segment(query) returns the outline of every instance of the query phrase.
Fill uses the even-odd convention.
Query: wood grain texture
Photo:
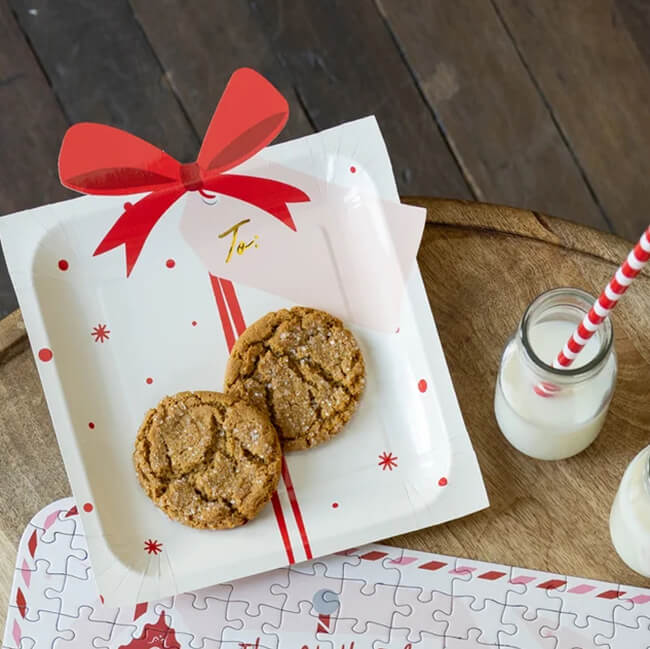
[[[634,41],[617,12],[613,0],[602,1],[580,0],[565,3],[558,0],[493,0],[552,110],[610,221],[617,224],[617,230],[627,238],[636,239],[648,224],[648,202],[647,179],[650,175],[650,73]]]
[[[65,118],[7,3],[2,0],[0,7],[0,104],[3,108],[0,123],[0,176],[1,180],[0,201],[0,215],[71,197],[70,193],[59,184],[56,168],[59,143],[67,125]],[[1,252],[0,253],[0,318],[12,311],[17,305]]]
[[[147,0],[131,0],[134,11],[154,51],[164,68],[168,79],[198,133],[202,135],[206,130],[215,107],[232,72],[239,67],[251,67],[271,81],[288,100],[290,107],[290,118],[278,141],[300,137],[313,131],[284,69],[271,50],[267,40],[246,2],[215,2],[211,0],[195,0],[190,3],[180,0],[160,0],[154,3]]]
[[[577,457],[557,462],[538,462],[515,451],[498,431],[493,412],[493,392],[500,354],[526,306],[539,292],[561,285],[579,286],[596,295],[629,249],[629,244],[618,237],[531,212],[476,203],[419,198],[408,201],[428,207],[428,220],[418,258],[463,414],[486,481],[491,508],[463,519],[395,538],[388,542],[406,547],[648,587],[650,582],[633,573],[618,559],[608,537],[608,514],[622,473],[635,454],[650,442],[650,413],[647,408],[647,386],[650,382],[650,277],[641,275],[614,313],[615,342],[619,360],[619,378],[611,409],[601,434],[593,445]],[[16,313],[0,322],[0,448],[5,449],[5,470],[0,475],[0,617],[4,614],[14,564],[16,543],[30,516],[54,499],[70,493],[20,315]],[[447,268],[463,266],[463,273],[449,273]],[[501,286],[504,275],[510,278],[507,291]]]
[[[372,0],[286,3],[281,0],[250,1],[260,19],[274,51],[284,65],[312,123],[318,130],[370,114],[376,115],[390,152],[397,183],[401,193],[425,193],[451,197],[470,198],[471,193],[426,103],[420,94],[392,38]]]
[[[396,36],[423,93],[441,123],[448,141],[471,184],[477,198],[538,210],[608,231],[610,226],[590,192],[578,166],[502,23],[491,3],[460,0],[453,2],[431,2],[427,0],[377,0],[378,5]]]
[[[108,2],[96,2],[92,0],[11,0],[11,4],[59,99],[70,122],[96,121],[125,129],[153,143],[182,161],[194,160],[198,149],[198,139],[169,85],[162,69],[132,12],[127,0],[112,0]]]
[[[619,14],[621,19],[644,58],[647,66],[650,66],[650,3],[646,0],[616,0],[616,4],[617,14],[613,14],[616,20]]]
[[[33,515],[47,503],[71,493],[37,372],[20,313],[15,312],[0,322],[0,446],[5,470],[0,473],[0,596],[0,629],[4,626],[17,546],[23,530]]]

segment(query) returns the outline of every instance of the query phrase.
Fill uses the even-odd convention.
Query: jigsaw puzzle
[[[30,522],[20,542],[2,649],[534,649],[650,649],[650,590],[376,545],[367,546],[155,602],[141,603],[116,609],[105,606],[96,586],[77,509],[71,499],[60,500],[45,508]]]

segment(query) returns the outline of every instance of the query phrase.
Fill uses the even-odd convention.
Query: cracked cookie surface
[[[255,517],[275,491],[281,471],[282,454],[277,432],[266,414],[240,398],[216,392],[201,391],[180,393],[163,398],[158,405],[147,413],[137,435],[133,458],[139,482],[151,500],[171,518],[192,527],[215,529],[236,527]]]
[[[226,370],[224,389],[239,398],[243,398],[268,413],[279,434],[284,451],[300,450],[315,446],[335,436],[349,420],[357,406],[365,385],[365,370],[363,358],[357,341],[340,320],[325,312],[305,307],[296,307],[269,313],[248,327],[233,346]]]

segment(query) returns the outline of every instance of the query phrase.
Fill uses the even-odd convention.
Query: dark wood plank
[[[615,20],[619,14],[623,23],[632,37],[645,60],[646,65],[650,66],[650,2],[647,0],[616,0],[616,8],[618,13],[613,13],[613,20]]]
[[[540,87],[598,198],[618,232],[630,239],[636,239],[648,222],[648,178],[650,174],[650,73],[634,41],[621,20],[616,18],[613,2],[542,0],[494,0],[496,6],[523,57]]]
[[[454,158],[447,145],[429,108],[419,92],[384,21],[371,0],[285,3],[280,0],[250,1],[263,26],[277,55],[289,71],[294,86],[314,125],[320,129],[372,113],[376,115],[389,149],[400,192],[404,194],[422,193],[443,196],[470,197],[471,193]]]
[[[166,80],[162,69],[136,19],[127,0],[112,0],[108,2],[97,2],[93,0],[10,0],[24,31],[27,35],[70,121],[97,121],[123,128],[159,146],[183,161],[194,160],[198,147],[198,138]]]
[[[131,0],[134,12],[165,71],[168,79],[198,133],[202,135],[206,129],[217,102],[232,72],[239,67],[251,67],[265,76],[283,93],[290,105],[290,119],[278,140],[295,138],[313,131],[283,68],[273,53],[247,3],[237,2],[215,2],[211,0],[195,0],[190,3],[180,0],[160,0],[154,3],[147,0]]]
[[[376,0],[400,45],[425,97],[438,116],[444,131],[479,199],[533,209],[560,216],[604,230],[611,228],[593,197],[576,163],[491,3],[460,0],[453,2],[431,2],[427,0]]]
[[[67,126],[65,118],[7,3],[3,0],[0,4],[0,104],[2,111],[0,122],[0,176],[2,180],[2,189],[0,193],[0,215],[46,203],[63,199],[72,195],[59,184],[56,165],[60,140]],[[17,304],[2,255],[0,251],[0,319],[14,310]]]

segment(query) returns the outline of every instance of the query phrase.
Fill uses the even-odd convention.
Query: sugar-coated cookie
[[[365,370],[363,358],[357,341],[340,320],[325,312],[305,307],[296,307],[269,313],[247,328],[233,346],[226,370],[224,386],[225,391],[239,398],[243,398],[268,413],[279,434],[283,449],[289,451],[310,448],[328,440],[337,434],[348,421],[356,409],[365,385]]]
[[[134,463],[140,484],[153,502],[171,518],[192,527],[215,529],[236,527],[255,517],[271,497],[276,488],[281,471],[282,454],[277,432],[266,414],[238,397],[214,392],[183,392],[163,398],[159,404],[148,412],[138,432],[135,444]]]

